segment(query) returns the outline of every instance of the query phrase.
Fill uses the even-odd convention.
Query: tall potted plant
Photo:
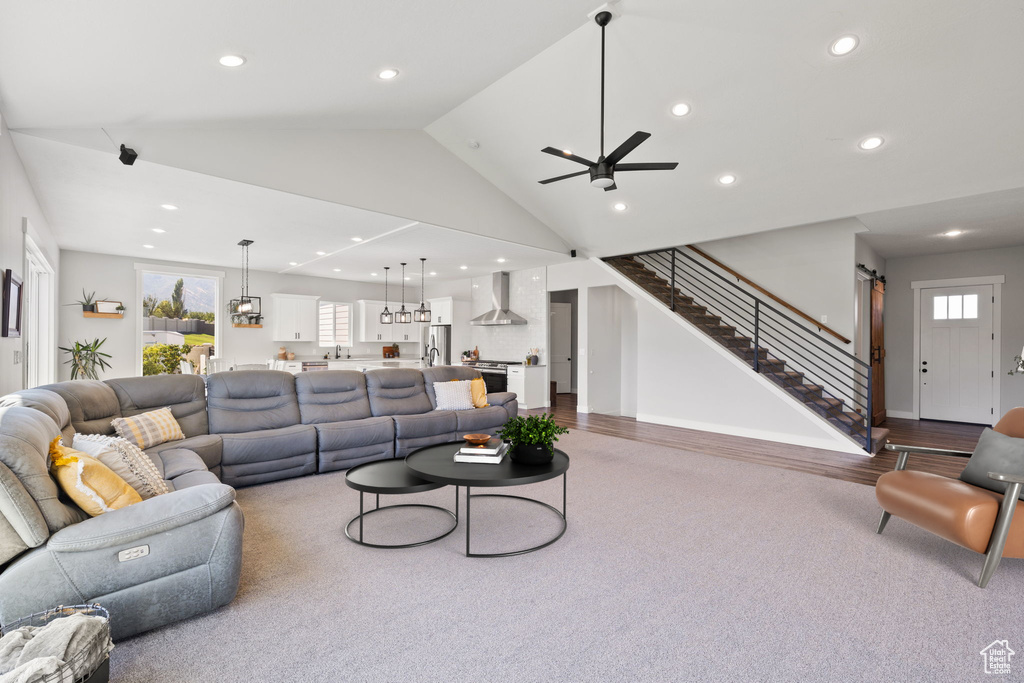
[[[71,380],[81,377],[85,379],[98,379],[99,370],[105,370],[111,367],[107,360],[112,356],[99,350],[107,338],[101,340],[97,338],[90,342],[81,342],[77,341],[70,347],[59,347],[60,350],[70,354],[70,358],[65,363],[71,365]]]
[[[556,424],[552,415],[542,413],[541,415],[517,416],[508,420],[498,433],[501,438],[511,443],[510,456],[512,460],[525,464],[544,464],[550,462],[554,455],[554,444],[560,434],[567,434],[570,430]]]

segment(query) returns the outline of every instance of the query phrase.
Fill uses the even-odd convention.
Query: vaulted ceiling
[[[1024,63],[1016,54],[1024,33],[1024,6],[1013,0],[972,3],[949,0],[783,0],[773,3],[682,3],[671,0],[621,0],[608,31],[608,148],[640,129],[654,134],[628,160],[681,162],[676,172],[620,174],[615,193],[591,188],[583,177],[541,187],[536,180],[577,170],[569,161],[539,153],[547,145],[597,156],[599,31],[587,18],[595,0],[437,1],[258,3],[231,0],[148,3],[0,0],[0,108],[62,246],[179,259],[177,252],[145,249],[160,221],[173,221],[181,242],[202,236],[206,248],[189,261],[215,263],[233,253],[238,239],[258,235],[268,260],[260,268],[353,277],[362,259],[374,259],[412,244],[411,223],[427,257],[441,259],[458,244],[451,266],[477,252],[480,264],[513,253],[522,267],[562,261],[570,248],[606,255],[855,216],[893,248],[904,250],[912,235],[942,231],[942,201],[960,223],[999,224],[1005,244],[1024,209],[1023,129],[1016,114],[1024,108]],[[839,58],[826,51],[833,39],[850,32],[861,39],[856,51]],[[135,167],[122,167],[115,158],[120,141],[140,152]],[[290,253],[346,253],[352,262],[332,264]],[[223,54],[243,54],[248,62],[233,71],[216,63]],[[865,153],[856,144],[871,134],[885,138],[881,148]],[[669,108],[679,101],[692,106],[690,115],[675,118]],[[172,220],[157,208],[166,202],[183,205]],[[386,66],[400,70],[391,82],[375,77]],[[716,182],[723,172],[737,175],[731,187]],[[1000,192],[997,207],[977,197]],[[349,232],[378,238],[353,244]]]

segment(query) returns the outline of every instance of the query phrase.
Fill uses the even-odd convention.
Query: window
[[[351,304],[345,303],[319,302],[318,341],[320,347],[332,347],[337,345],[352,347],[351,320]]]
[[[935,296],[933,302],[933,320],[939,320],[978,319],[978,311],[979,295],[975,294],[967,294],[969,295]]]
[[[166,271],[144,270],[137,265],[141,309],[141,355],[143,376],[186,372],[203,373],[209,371],[209,359],[216,355],[220,304],[219,294],[221,281],[219,272],[205,275],[198,271],[183,268]]]

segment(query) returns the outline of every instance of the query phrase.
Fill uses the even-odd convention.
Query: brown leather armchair
[[[891,516],[896,516],[945,539],[986,556],[978,584],[983,589],[997,568],[1002,557],[1024,558],[1024,514],[1015,516],[1024,478],[1004,473],[989,473],[990,478],[1007,483],[1006,495],[978,487],[959,480],[924,472],[906,470],[909,453],[919,453],[968,456],[972,454],[957,451],[887,444],[884,449],[899,453],[895,470],[881,475],[876,484],[876,497],[883,510],[876,532],[881,534]],[[1024,438],[1024,407],[1010,409],[994,427],[994,431],[1016,438]]]

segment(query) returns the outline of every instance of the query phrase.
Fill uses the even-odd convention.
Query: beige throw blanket
[[[57,619],[42,627],[25,626],[12,631],[0,638],[0,683],[37,683],[60,671],[60,677],[52,679],[61,683],[70,683],[92,672],[113,647],[109,637],[109,630],[105,618],[74,614]],[[94,654],[78,660],[64,670],[65,665],[83,650],[91,647]],[[102,647],[92,647],[98,641]]]

